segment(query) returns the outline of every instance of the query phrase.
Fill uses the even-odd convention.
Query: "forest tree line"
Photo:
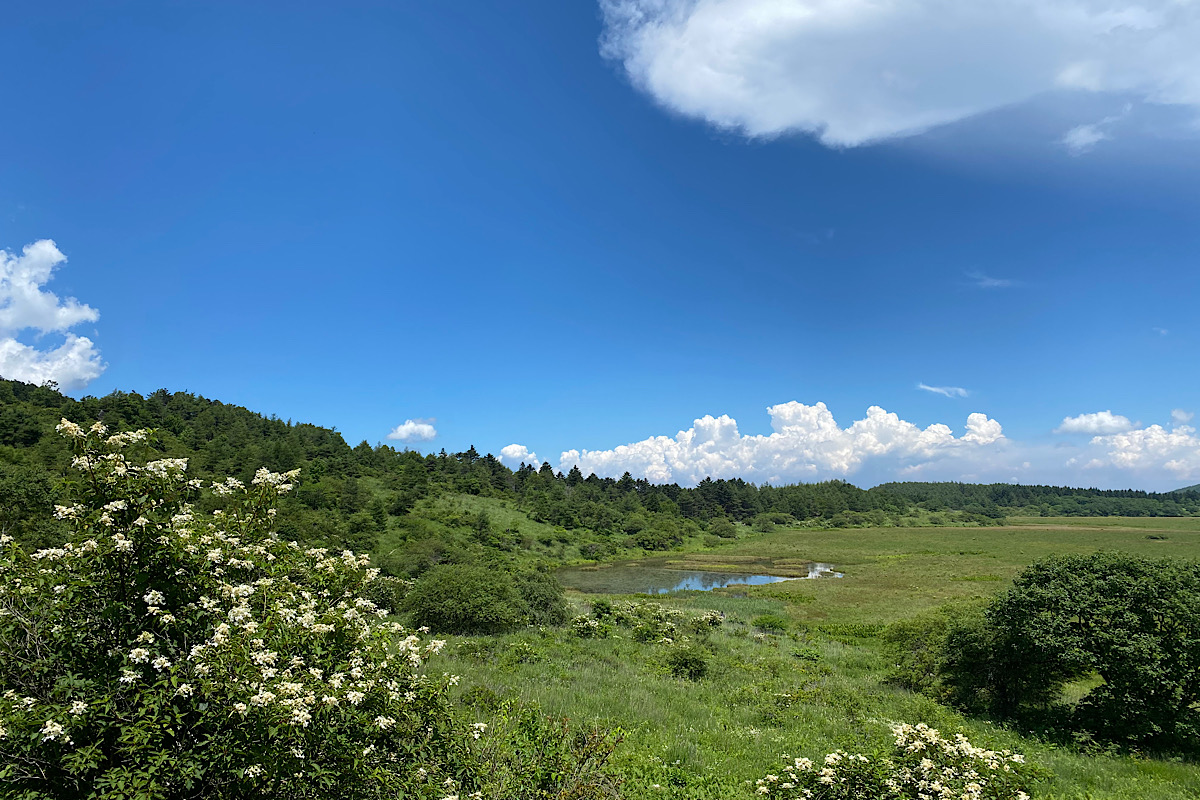
[[[483,515],[430,519],[429,502],[461,494],[497,499],[569,537],[584,536],[593,543],[587,552],[598,557],[619,547],[666,550],[691,535],[735,536],[740,523],[764,529],[779,523],[838,527],[911,524],[919,515],[924,524],[998,524],[1010,515],[1135,516],[1200,515],[1200,492],[1153,493],[1007,484],[891,483],[865,490],[840,480],[779,486],[757,485],[738,479],[706,479],[693,487],[654,483],[626,474],[619,478],[584,476],[576,466],[563,474],[546,463],[511,468],[472,447],[457,453],[423,453],[363,442],[351,447],[335,429],[278,419],[188,393],[160,390],[146,396],[124,392],[76,400],[47,387],[0,379],[0,528],[33,546],[45,546],[63,537],[52,507],[63,498],[72,453],[53,428],[64,417],[84,426],[100,420],[112,431],[153,428],[160,457],[187,457],[191,474],[203,479],[250,478],[259,466],[275,471],[301,470],[301,484],[280,509],[281,534],[304,541],[371,551],[384,531],[397,531],[418,550],[438,547],[423,541],[460,538],[471,546],[503,550],[520,547],[509,531],[499,530]]]

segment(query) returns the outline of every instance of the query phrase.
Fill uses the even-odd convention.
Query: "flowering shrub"
[[[364,556],[303,548],[271,534],[275,499],[291,489],[296,475],[259,471],[248,487],[231,478],[210,487],[227,505],[206,518],[194,514],[187,502],[201,488],[181,458],[141,462],[127,455],[149,439],[147,430],[109,435],[100,423],[87,430],[64,419],[58,430],[74,443],[78,504],[56,509],[76,530],[68,544],[27,555],[9,539],[0,540],[0,779],[8,796],[25,798],[326,797],[465,797],[482,785],[470,748],[482,730],[454,722],[445,694],[451,676],[430,677],[422,667],[443,642],[424,640],[382,619],[385,612],[363,596],[377,576]]]
[[[696,629],[715,629],[720,628],[726,618],[722,612],[714,610],[709,610],[692,619],[691,624]]]
[[[586,615],[578,615],[571,620],[571,627],[575,634],[581,638],[605,638],[612,632],[607,624],[602,625],[599,621]]]
[[[892,727],[895,738],[893,751],[888,757],[876,759],[839,750],[824,756],[823,763],[817,764],[806,758],[790,759],[779,775],[771,774],[757,781],[756,794],[771,798],[817,800],[982,800],[1028,800],[1032,784],[1043,777],[1043,771],[1026,763],[1023,756],[1008,750],[994,751],[976,747],[960,734],[951,739],[944,738],[937,730],[924,725],[897,724]]]

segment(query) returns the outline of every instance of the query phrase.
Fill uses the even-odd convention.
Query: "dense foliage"
[[[1190,750],[1200,741],[1200,562],[1146,559],[1115,551],[1054,557],[1030,566],[982,611],[963,606],[895,625],[888,634],[899,652],[896,680],[967,708],[1074,732],[1076,738],[1092,738],[1144,747]],[[1077,686],[1077,699],[1064,690]]]

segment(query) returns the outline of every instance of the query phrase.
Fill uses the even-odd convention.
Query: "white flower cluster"
[[[769,774],[756,782],[756,793],[761,796],[787,799],[836,798],[848,800],[861,796],[864,791],[881,800],[917,797],[926,800],[1029,800],[1029,796],[1021,787],[1023,779],[1017,773],[1025,762],[1024,757],[1009,750],[994,751],[974,746],[961,733],[948,740],[939,731],[924,724],[901,724],[892,725],[896,755],[876,762],[863,755],[838,750],[825,756],[821,765],[806,758],[794,758],[787,762],[781,775]]]

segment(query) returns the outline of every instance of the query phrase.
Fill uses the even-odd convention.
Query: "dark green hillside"
[[[150,427],[159,433],[154,446],[164,456],[190,458],[190,471],[202,479],[251,478],[258,466],[277,471],[301,469],[300,487],[284,501],[280,518],[281,533],[304,542],[377,552],[383,568],[400,575],[416,575],[436,563],[488,559],[509,563],[610,557],[629,549],[666,550],[703,535],[711,541],[736,537],[743,524],[765,532],[778,525],[835,527],[1000,524],[1006,515],[1173,516],[1200,514],[1200,492],[1153,493],[1002,484],[892,483],[865,490],[843,481],[761,487],[742,480],[705,480],[691,488],[654,484],[627,474],[618,479],[555,472],[548,463],[509,468],[473,447],[458,453],[422,454],[363,441],[352,448],[335,429],[283,420],[187,393],[159,390],[147,396],[123,392],[74,400],[49,387],[0,379],[0,526],[31,546],[51,543],[61,536],[52,508],[61,497],[71,458],[66,442],[53,431],[61,417],[85,425],[100,420],[113,431]]]

